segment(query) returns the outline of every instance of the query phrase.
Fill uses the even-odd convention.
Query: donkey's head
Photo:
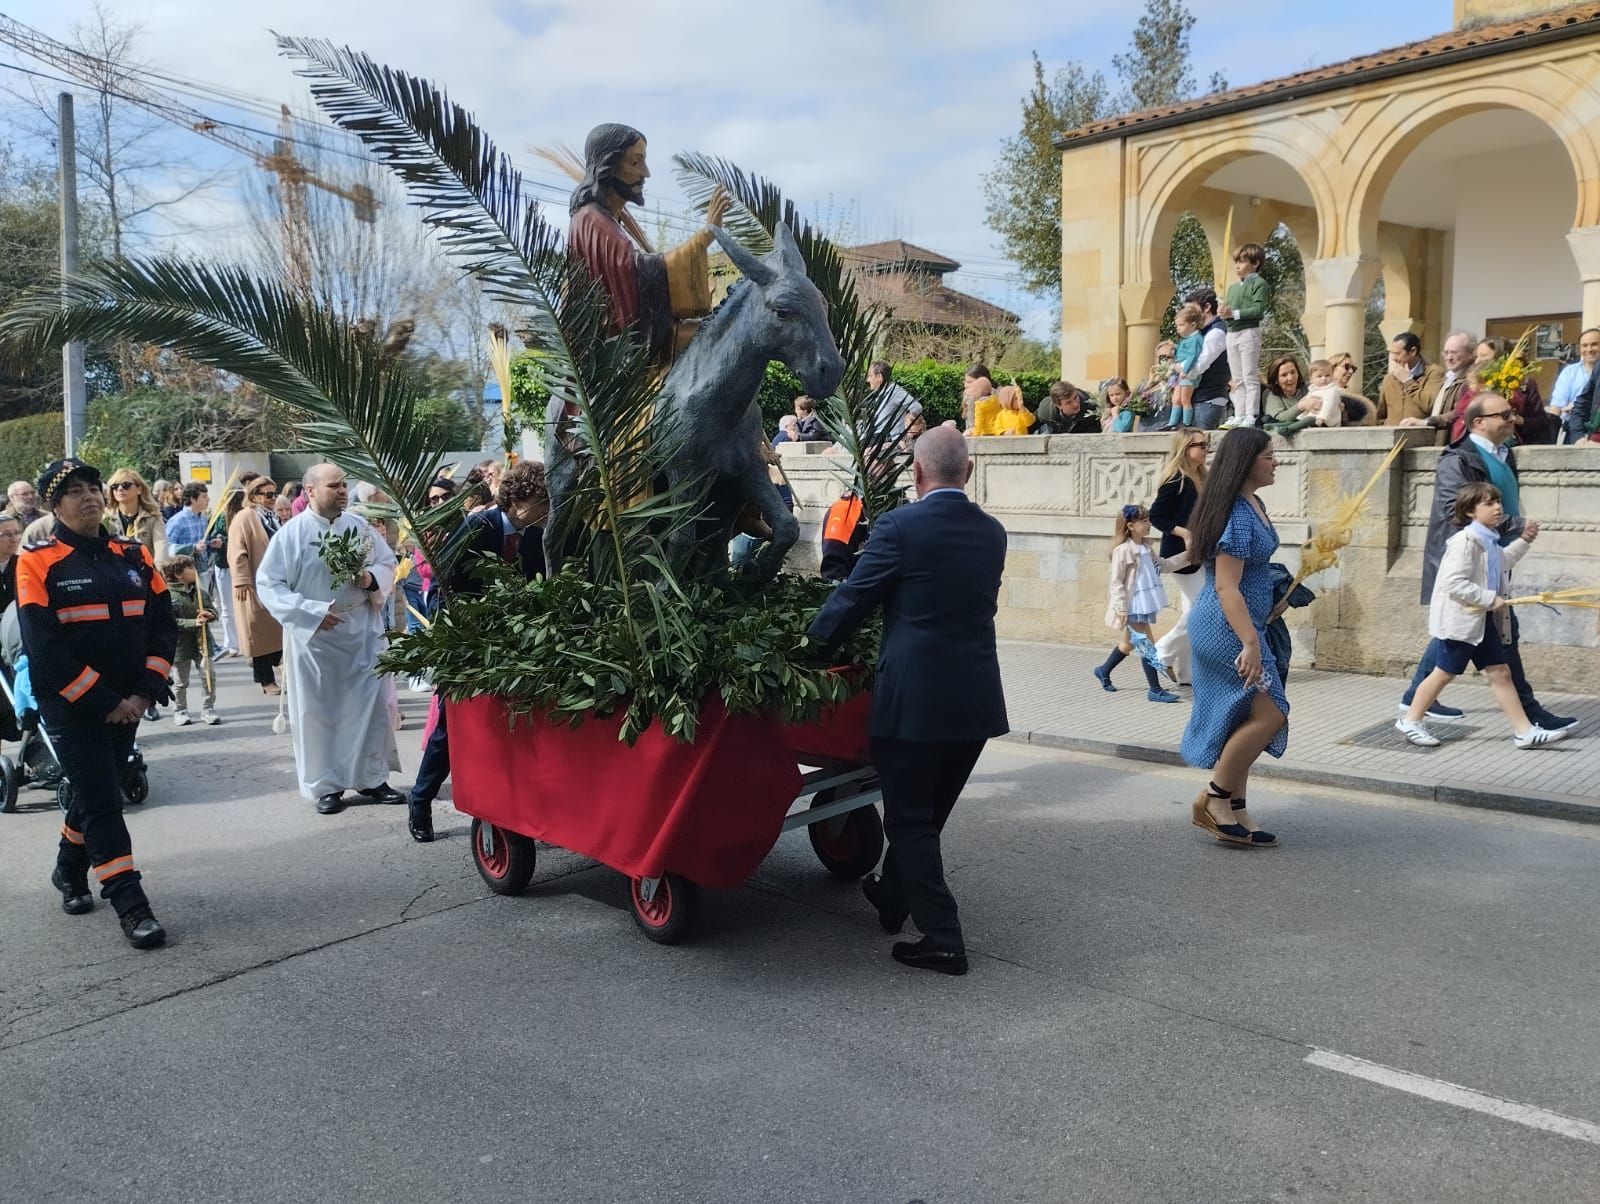
[[[780,222],[775,231],[774,250],[759,260],[721,230],[714,232],[718,243],[759,295],[745,312],[746,326],[742,332],[754,347],[766,348],[768,358],[780,361],[799,378],[808,394],[820,400],[833,395],[843,377],[844,367],[829,329],[825,300],[807,276],[804,261],[788,225]]]

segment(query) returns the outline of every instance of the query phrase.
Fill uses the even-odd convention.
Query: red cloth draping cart
[[[682,743],[652,724],[631,747],[617,739],[622,717],[586,717],[576,729],[535,715],[510,721],[502,700],[487,695],[447,704],[455,807],[473,818],[473,853],[480,874],[497,893],[516,894],[527,888],[536,861],[535,840],[559,846],[603,863],[630,877],[634,919],[647,936],[666,943],[683,939],[694,921],[699,887],[730,888],[743,884],[785,830],[805,825],[821,862],[835,876],[857,879],[875,867],[884,843],[876,803],[881,799],[868,748],[869,695],[861,694],[805,725],[786,725],[772,715],[729,715],[717,697],[706,701],[694,742]],[[789,813],[797,800],[809,796],[811,806]]]

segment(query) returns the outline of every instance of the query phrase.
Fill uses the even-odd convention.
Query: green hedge
[[[18,479],[36,481],[46,466],[64,454],[64,420],[60,413],[47,413],[0,422],[0,488]]]
[[[966,364],[952,365],[926,359],[892,364],[892,377],[922,403],[927,421],[931,426],[952,419],[959,421]],[[779,363],[768,363],[764,381],[758,396],[765,426],[770,434],[781,415],[792,413],[793,398],[803,391],[799,381]],[[1048,394],[1049,389],[1060,377],[1042,372],[1019,372],[1014,375],[1015,382],[1022,390],[1025,403],[1034,410]],[[995,370],[996,385],[1013,383],[1013,374]]]

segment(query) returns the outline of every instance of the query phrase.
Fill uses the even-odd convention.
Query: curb
[[[1252,776],[1320,785],[1369,793],[1394,795],[1447,804],[1600,825],[1600,801],[1581,796],[1539,791],[1511,792],[1456,782],[1443,782],[1393,775],[1378,776],[1329,769],[1315,765],[1264,758],[1252,769]],[[1164,765],[1185,766],[1177,748],[1141,746],[1088,737],[1074,737],[1050,732],[1012,731],[1000,740]]]

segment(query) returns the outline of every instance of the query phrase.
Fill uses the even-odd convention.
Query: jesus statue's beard
[[[644,203],[644,190],[643,181],[631,186],[618,179],[613,178],[612,187],[624,201],[642,207]]]

